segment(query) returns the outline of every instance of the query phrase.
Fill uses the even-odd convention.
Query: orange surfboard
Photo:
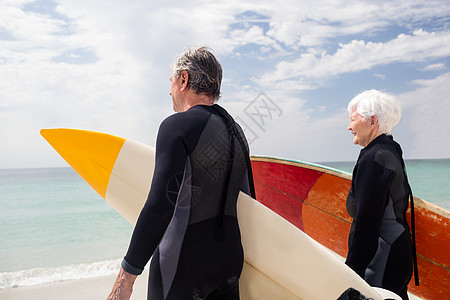
[[[346,211],[346,199],[351,183],[351,175],[347,173],[322,166],[303,162],[279,158],[259,156],[252,156],[252,162],[257,200],[276,212],[320,243],[342,256],[346,256],[348,250],[347,241],[350,228],[351,220]],[[414,286],[414,278],[410,282],[408,290],[417,296],[427,299],[447,299],[450,294],[450,213],[446,210],[416,197],[414,197],[417,252],[420,286]],[[408,219],[410,214],[408,209]]]

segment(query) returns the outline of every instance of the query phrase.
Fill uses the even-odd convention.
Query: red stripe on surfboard
[[[257,200],[268,207],[299,228],[303,231],[302,210],[303,201],[307,198],[310,189],[316,182],[322,173],[314,170],[299,168],[295,166],[279,163],[259,161],[252,161],[252,166],[255,184],[256,194]]]
[[[255,186],[257,198],[258,201],[266,206],[278,214],[298,228],[303,230],[302,211],[302,206],[303,202],[298,199],[292,197],[280,191],[255,181]],[[273,199],[277,199],[277,201],[273,201]]]

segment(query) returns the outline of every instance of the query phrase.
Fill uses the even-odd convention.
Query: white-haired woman
[[[358,95],[351,100],[348,106],[350,121],[348,128],[354,136],[353,144],[363,146],[354,169],[351,187],[347,199],[347,212],[353,219],[349,235],[348,244],[349,248],[346,263],[350,267],[371,285],[388,289],[407,299],[407,286],[412,276],[414,244],[406,218],[406,212],[409,200],[412,196],[404,166],[401,146],[392,138],[392,129],[401,119],[401,108],[394,96],[375,90],[368,90]]]

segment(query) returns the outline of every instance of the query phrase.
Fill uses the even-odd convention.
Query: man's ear
[[[181,84],[182,86],[180,90],[185,90],[187,88],[187,84],[189,79],[189,75],[187,71],[183,70],[180,75]]]

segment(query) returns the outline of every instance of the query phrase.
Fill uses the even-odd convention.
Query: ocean
[[[120,266],[120,262],[126,251],[133,228],[70,168],[42,168],[40,169],[0,169],[0,289],[24,286],[29,286],[68,280],[96,277],[117,274]],[[450,159],[438,159],[434,160],[406,160],[407,171],[414,195],[444,208],[450,211]],[[319,164],[351,173],[355,162],[328,162]]]
[[[28,286],[65,280],[94,277],[118,273],[121,258],[125,255],[133,227],[113,209],[71,168],[43,168],[41,169],[0,169],[0,289],[22,286]]]

